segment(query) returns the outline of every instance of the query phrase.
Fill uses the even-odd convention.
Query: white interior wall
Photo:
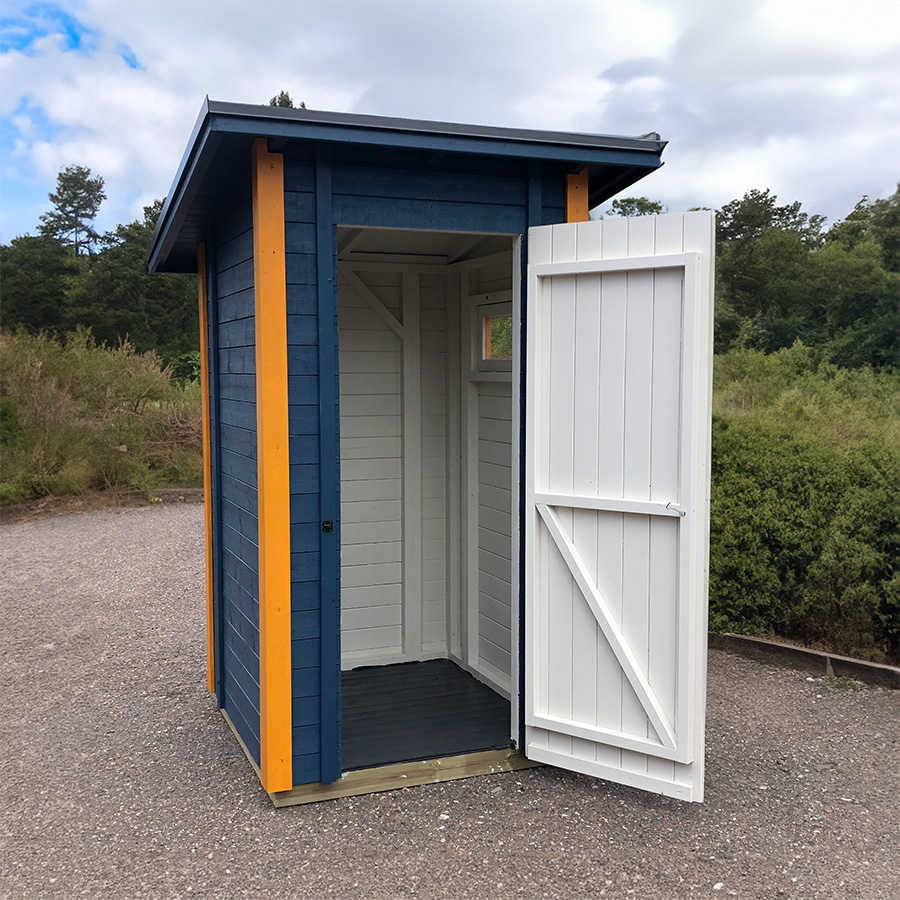
[[[339,282],[339,324],[341,492],[341,595],[342,663],[347,666],[402,653],[403,590],[402,553],[403,496],[402,485],[402,342],[354,285],[342,277]],[[378,272],[365,274],[365,285],[395,318],[400,318],[401,278],[398,272]]]
[[[422,649],[424,654],[447,654],[448,554],[448,492],[447,471],[448,417],[447,340],[447,274],[421,273],[418,277],[420,339],[421,465],[422,508],[421,513],[422,559]]]
[[[467,336],[462,348],[462,388],[466,437],[464,526],[467,616],[467,667],[508,698],[512,695],[513,659],[512,612],[513,578],[513,416],[512,363],[485,363],[482,358],[482,314],[486,308],[505,303],[511,315],[512,281],[512,252],[501,261],[469,272],[465,282],[463,334]]]
[[[512,295],[512,251],[492,256],[490,263],[422,266],[404,260],[367,263],[350,259],[339,264],[339,286],[342,506],[342,664],[344,668],[439,657],[451,657],[504,695],[511,696],[515,670],[513,630],[513,393],[511,365],[506,371],[479,372],[472,310],[480,302],[509,301]]]

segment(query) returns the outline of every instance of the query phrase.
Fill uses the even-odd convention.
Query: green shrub
[[[167,484],[185,486],[201,482],[200,417],[199,387],[193,383],[175,384],[171,373],[153,352],[138,354],[127,341],[113,348],[96,342],[88,331],[80,330],[66,336],[62,342],[45,334],[0,333],[0,386],[3,444],[0,503],[18,502],[46,495],[79,494],[91,489],[138,489],[148,493]]]
[[[754,350],[733,351],[717,358],[714,397],[710,587],[710,629],[757,634],[773,633],[850,655],[881,659],[895,655],[898,636],[898,539],[900,467],[900,397],[894,373],[865,369],[843,370],[826,363],[816,363],[809,349],[797,345],[770,355]]]

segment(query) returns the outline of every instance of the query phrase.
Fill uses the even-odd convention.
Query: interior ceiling
[[[337,233],[338,257],[340,261],[374,261],[381,258],[403,257],[405,262],[419,262],[425,264],[446,265],[487,256],[510,249],[511,236],[505,235],[394,229],[360,228],[338,226]]]

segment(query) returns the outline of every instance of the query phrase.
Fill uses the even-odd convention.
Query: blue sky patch
[[[143,70],[144,68],[136,56],[134,52],[128,45],[120,44],[117,49],[120,56],[129,68],[137,70]]]
[[[63,39],[63,48],[67,51],[88,55],[96,49],[100,32],[85,25],[74,16],[55,3],[4,3],[0,17],[0,53],[16,51],[29,55],[33,54],[35,43],[42,38],[52,35],[61,35]]]
[[[22,135],[22,131],[16,126],[14,119],[24,116],[31,120],[31,128],[25,139],[30,145],[36,141],[52,141],[65,127],[49,118],[43,107],[32,102],[27,98],[22,98],[14,112],[10,115],[3,118],[3,149],[4,153],[11,151],[15,139]]]

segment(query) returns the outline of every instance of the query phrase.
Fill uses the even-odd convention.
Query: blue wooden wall
[[[522,165],[499,171],[470,165],[441,168],[422,164],[366,165],[364,156],[332,161],[321,149],[315,159],[285,159],[285,194],[291,485],[293,784],[335,780],[340,772],[339,481],[336,261],[333,236],[337,225],[524,234],[530,225],[564,221],[565,184],[562,170],[546,172]],[[334,520],[333,535],[322,535],[322,520]],[[324,434],[321,423],[327,420],[329,425]]]
[[[214,539],[214,579],[217,611],[216,686],[218,699],[256,761],[260,760],[258,560],[257,533],[257,442],[256,429],[252,210],[249,199],[217,223],[211,243],[213,281],[209,295],[211,409],[213,453],[213,503],[217,512]]]
[[[321,738],[321,629],[322,597],[320,536],[321,532],[318,315],[315,165],[312,161],[285,164],[285,191],[288,371],[291,508],[291,561],[292,700],[293,784],[314,782],[322,779]]]

